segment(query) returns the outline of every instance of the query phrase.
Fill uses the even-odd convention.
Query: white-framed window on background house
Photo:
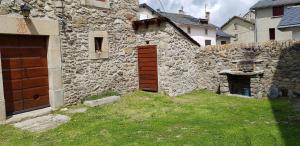
[[[110,4],[109,1],[111,0],[81,0],[81,4],[84,5],[97,7],[102,8],[110,8]]]

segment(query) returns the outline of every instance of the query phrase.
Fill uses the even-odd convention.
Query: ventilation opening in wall
[[[103,37],[96,37],[94,38],[95,40],[95,52],[97,53],[101,53],[102,51]]]
[[[250,98],[251,94],[251,85],[250,76],[245,76],[233,75],[229,75],[228,77],[229,89],[231,94],[241,95],[245,96],[249,96]]]

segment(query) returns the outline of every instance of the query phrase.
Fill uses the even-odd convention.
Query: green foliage
[[[172,145],[216,145],[235,146],[257,145],[261,146],[278,145],[298,145],[300,140],[300,113],[293,111],[292,103],[288,100],[266,100],[246,99],[235,97],[217,95],[213,93],[205,91],[196,91],[192,93],[177,97],[170,97],[154,93],[140,92],[136,92],[125,95],[120,102],[102,107],[90,108],[86,113],[78,114],[69,114],[72,119],[69,123],[44,133],[31,133],[16,129],[8,125],[4,126],[0,126],[0,145],[41,145],[45,146],[50,145],[119,145]]]
[[[119,93],[112,90],[106,90],[102,92],[97,95],[87,97],[86,100],[95,100],[100,99],[111,96],[119,96],[120,94]]]

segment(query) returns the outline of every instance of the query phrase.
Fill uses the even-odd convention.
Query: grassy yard
[[[0,126],[0,145],[92,145],[139,145],[221,145],[235,146],[252,145],[266,146],[273,145],[289,145],[293,146],[300,145],[300,113],[293,112],[291,104],[288,100],[265,100],[245,99],[234,97],[221,96],[205,91],[197,91],[187,95],[176,97],[169,97],[158,94],[141,92],[137,92],[125,95],[121,102],[107,106],[89,109],[85,114],[69,114],[72,118],[71,122],[56,129],[43,133],[31,133],[18,130],[9,125],[5,126]]]

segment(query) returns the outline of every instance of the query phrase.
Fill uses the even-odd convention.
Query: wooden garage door
[[[139,73],[139,85],[141,90],[148,91],[157,92],[158,90],[158,82],[157,63],[157,50],[156,46],[140,46],[142,47],[138,47],[138,55]]]
[[[3,78],[4,92],[6,107],[7,114],[10,115],[28,111],[46,107],[50,106],[49,105],[49,98],[48,75],[47,60],[46,37],[36,36],[22,36],[4,35],[0,35],[0,40],[1,58]]]

